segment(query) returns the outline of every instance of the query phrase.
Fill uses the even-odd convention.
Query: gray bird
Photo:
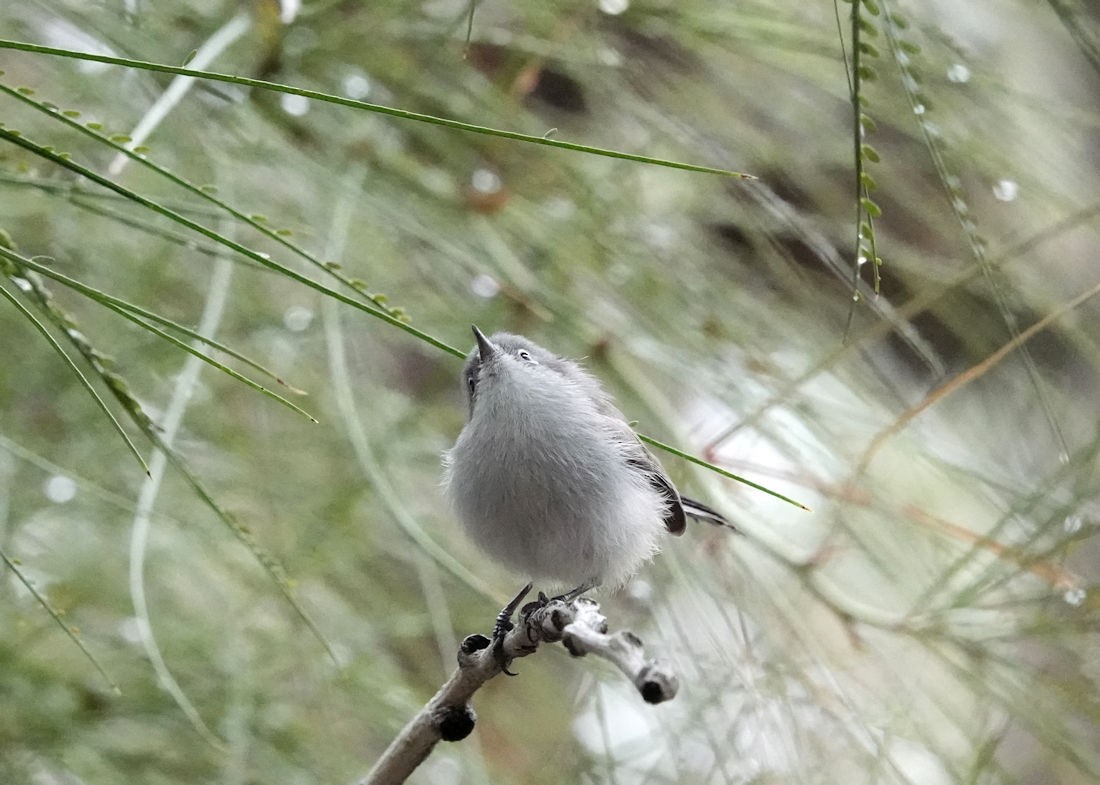
[[[469,536],[483,551],[504,566],[530,578],[575,588],[565,596],[574,597],[598,585],[619,587],[657,551],[661,533],[683,534],[688,516],[735,530],[725,518],[705,505],[681,496],[654,455],[646,448],[596,379],[575,362],[554,355],[523,337],[502,332],[487,337],[475,326],[476,345],[468,356],[462,376],[469,403],[468,420],[452,449],[444,454],[444,482],[449,499]]]

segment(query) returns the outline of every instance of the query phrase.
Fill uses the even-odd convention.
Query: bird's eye
[[[467,385],[469,393],[472,397],[476,390],[477,381],[475,376],[471,375],[467,377]]]
[[[517,354],[518,354],[519,358],[529,363],[538,364],[532,357],[530,353],[526,350],[519,350]]]

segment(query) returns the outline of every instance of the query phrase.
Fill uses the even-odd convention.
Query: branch
[[[476,715],[469,702],[475,692],[488,681],[499,674],[514,659],[536,653],[540,643],[562,642],[573,656],[596,655],[614,664],[630,679],[646,702],[655,704],[674,698],[679,686],[677,676],[661,661],[646,659],[641,640],[629,630],[608,635],[606,620],[595,601],[581,596],[569,601],[540,597],[539,601],[529,603],[521,610],[517,624],[505,635],[502,658],[495,657],[491,639],[478,633],[463,639],[458,654],[458,668],[436,694],[404,728],[358,785],[396,785],[403,782],[428,756],[438,741],[458,741],[467,737],[474,728]]]

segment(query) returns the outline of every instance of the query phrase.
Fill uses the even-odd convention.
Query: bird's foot
[[[520,591],[498,614],[493,631],[493,655],[501,668],[502,672],[510,676],[517,675],[507,669],[512,659],[504,652],[504,641],[506,636],[514,627],[511,617],[530,591],[533,585],[529,582]]]
[[[506,653],[504,647],[505,638],[515,627],[512,617],[531,590],[533,585],[529,582],[520,591],[500,612],[496,619],[492,639],[492,653],[502,672],[510,676],[517,675],[508,669],[513,658]],[[556,600],[569,604],[599,584],[599,580],[589,580],[571,590],[560,595],[549,597],[540,591],[536,600],[524,605],[520,611],[520,617],[525,618],[537,610]]]

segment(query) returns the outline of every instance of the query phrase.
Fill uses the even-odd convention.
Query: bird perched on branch
[[[505,332],[486,337],[475,325],[476,345],[468,356],[462,376],[469,403],[468,420],[456,442],[444,457],[446,491],[469,536],[484,552],[518,574],[575,588],[564,596],[574,597],[598,585],[620,587],[657,549],[661,533],[683,534],[687,516],[736,530],[719,512],[679,494],[658,460],[639,439],[598,381],[575,362],[555,355],[523,337]]]

